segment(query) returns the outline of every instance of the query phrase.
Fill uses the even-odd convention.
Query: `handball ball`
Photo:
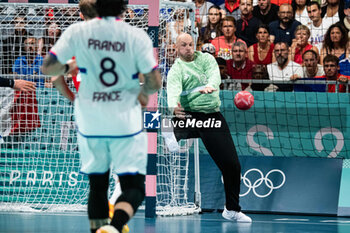
[[[243,110],[247,110],[251,108],[253,106],[254,102],[254,97],[250,92],[246,91],[241,91],[236,94],[234,99],[234,103],[238,109]]]

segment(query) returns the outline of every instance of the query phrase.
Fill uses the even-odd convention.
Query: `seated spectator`
[[[340,21],[340,22],[343,21],[344,17],[345,17],[344,10],[344,1],[342,0],[326,0],[326,4],[327,3],[324,7],[322,7],[322,15],[323,20],[332,22],[330,23],[333,24],[334,24]]]
[[[252,74],[252,79],[257,80],[269,80],[269,78],[266,66],[265,65],[257,64],[253,67]],[[251,84],[251,89],[254,91],[264,91],[267,86],[268,88],[269,84],[262,84],[254,82],[254,83]]]
[[[347,83],[350,78],[349,76],[345,76],[338,73],[339,67],[339,58],[333,55],[328,55],[324,58],[323,63],[324,71],[325,75],[321,76],[317,76],[316,78],[324,78],[328,80],[338,81],[342,83]],[[340,83],[337,89],[336,84],[328,84],[328,91],[326,92],[332,92],[330,93],[337,92],[346,92],[346,86]]]
[[[12,74],[12,66],[15,62],[16,58],[20,56],[23,50],[23,45],[26,38],[28,34],[26,28],[25,29],[27,22],[26,23],[26,18],[25,16],[20,14],[20,15],[15,16],[12,22],[14,29],[14,34],[10,33],[12,34],[5,35],[4,30],[2,32],[2,36],[6,38],[2,42],[2,56],[0,60],[1,73],[4,75],[7,74]],[[7,38],[5,37],[8,36]]]
[[[184,32],[190,27],[191,23],[190,19],[184,16],[188,13],[183,9],[177,9],[175,13],[174,12],[174,17],[173,21],[167,22],[166,27],[166,37],[169,37],[171,41],[171,43],[176,43],[176,39],[178,36],[179,35]]]
[[[225,3],[224,3],[219,7],[225,11],[226,16],[229,16],[235,18],[235,20],[237,20],[241,17],[241,13],[239,7],[240,0],[225,0]]]
[[[44,79],[38,79],[38,77],[30,77],[28,76],[35,75],[40,75],[42,74],[40,68],[43,62],[43,58],[42,56],[38,54],[38,49],[37,39],[34,37],[27,37],[27,38],[24,42],[24,54],[26,55],[19,56],[16,60],[12,68],[13,73],[21,75],[25,75],[28,77],[24,77],[26,80],[33,81],[37,83],[39,87],[43,87],[44,85]]]
[[[282,4],[279,9],[278,15],[279,19],[270,23],[269,26],[271,37],[276,45],[277,42],[286,42],[289,47],[292,43],[293,38],[294,40],[295,31],[296,27],[300,25],[301,23],[295,20],[293,16],[293,10],[291,5],[287,4]]]
[[[219,36],[221,36],[220,24],[222,13],[221,15],[220,8],[217,6],[213,6],[209,8],[208,18],[208,22],[206,27],[202,27],[200,35],[200,41],[203,43],[209,43],[214,39]]]
[[[267,65],[268,75],[269,73],[269,79],[273,81],[289,81],[298,78],[302,77],[302,66],[290,60],[289,54],[289,45],[285,42],[279,42],[275,44],[274,50],[274,54],[276,58],[276,62],[271,64]],[[289,84],[276,84],[278,91],[293,91],[293,85]]]
[[[272,22],[278,20],[278,14],[279,8],[277,5],[273,4],[272,4],[270,0],[258,0],[258,5],[254,6],[253,13],[253,15],[259,19],[262,23],[268,25]]]
[[[216,58],[216,61],[220,70],[221,81],[226,80],[230,79],[230,78],[227,74],[227,69],[226,60],[220,57]],[[233,85],[230,83],[221,83],[220,85],[220,89],[223,90],[232,90],[231,86]]]
[[[313,46],[308,42],[310,35],[310,31],[307,26],[303,25],[299,25],[296,29],[295,34],[295,38],[292,44],[291,49],[291,60],[301,65],[303,61],[302,56],[303,55],[305,51],[312,50],[316,52],[318,55],[318,49],[314,46]]]
[[[203,44],[201,48],[201,52],[206,53],[208,53],[214,56],[215,56],[215,47],[214,45],[210,43],[205,43],[207,44]]]
[[[38,51],[40,55],[44,57],[49,50],[50,52],[50,50],[59,38],[60,37],[62,32],[60,27],[58,23],[54,22],[51,22],[45,31],[44,37],[38,40]]]
[[[348,52],[349,47],[348,46],[349,38],[348,38],[346,30],[341,24],[337,23],[330,26],[325,35],[325,37],[322,49],[320,54],[321,56],[321,65],[325,56],[329,55],[330,54],[334,55],[340,59],[338,60],[342,60],[348,57]]]
[[[340,68],[339,73],[343,75],[350,76],[350,58],[349,57],[342,60],[339,62],[339,66]]]
[[[289,6],[292,2],[292,0],[271,0],[271,4],[272,3],[276,5],[281,6],[283,4],[289,4]]]
[[[256,37],[258,41],[258,43],[254,44],[248,48],[248,56],[250,60],[257,64],[262,64],[264,65],[271,64],[273,60],[273,54],[274,44],[270,42],[269,37],[270,36],[268,27],[265,25],[260,25],[256,34]]]
[[[216,52],[216,57],[221,57],[227,60],[232,58],[231,49],[232,49],[232,45],[237,41],[245,42],[240,39],[237,38],[235,34],[236,30],[236,26],[235,25],[236,23],[234,18],[232,17],[225,17],[221,22],[221,28],[223,35],[223,36],[216,37],[211,43],[215,46]]]
[[[344,15],[345,13],[344,19],[345,20],[341,21],[342,25],[347,29],[348,33],[348,37],[350,37],[350,1],[348,0],[345,1],[344,10]]]
[[[241,13],[241,18],[237,21],[236,25],[237,25],[236,35],[241,39],[246,42],[247,46],[251,46],[251,45],[256,43],[257,39],[252,35],[256,35],[258,28],[261,23],[261,21],[257,18],[253,16],[252,12],[253,8],[252,4],[252,0],[240,0],[240,6],[239,6]]]
[[[213,4],[212,3],[207,1],[208,0],[194,0],[195,6],[196,6],[195,19],[195,23],[197,28],[205,27],[207,24],[207,18],[208,12],[211,6],[213,6]]]
[[[323,65],[318,64],[318,54],[313,50],[308,50],[303,53],[303,67],[302,65],[303,71],[303,78],[313,78],[317,76],[321,76],[324,75]]]
[[[252,77],[252,71],[253,67],[255,64],[247,58],[247,47],[245,43],[241,42],[238,41],[233,44],[232,49],[232,59],[228,60],[227,61],[227,73],[230,77],[232,79],[251,79]],[[241,83],[242,89],[243,90],[245,90],[249,85],[249,83]]]
[[[307,26],[312,23],[311,22],[310,18],[309,18],[307,10],[307,6],[310,2],[310,0],[292,0],[292,6],[295,17],[294,18],[302,24]]]
[[[176,45],[173,43],[169,44],[163,43],[161,47],[160,53],[164,56],[161,56],[162,60],[161,58],[159,65],[159,68],[162,72],[163,76],[163,80],[166,81],[166,79],[168,72],[175,61],[175,60],[177,57],[176,49]]]
[[[308,13],[308,15],[312,23],[308,25],[308,26],[310,30],[310,40],[309,38],[310,43],[318,48],[319,52],[321,52],[324,39],[324,37],[328,29],[332,24],[331,21],[326,21],[322,19],[321,14],[321,8],[318,2],[313,1],[312,0],[307,7]]]

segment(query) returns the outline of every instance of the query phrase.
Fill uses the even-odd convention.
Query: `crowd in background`
[[[228,85],[222,85],[223,88],[238,90],[243,89],[264,91],[313,91],[346,92],[350,65],[349,57],[350,1],[338,0],[313,1],[307,0],[193,0],[196,6],[195,24],[198,29],[199,35],[197,49],[215,56],[221,70],[222,79],[230,80],[241,79],[268,79],[272,81],[280,81],[277,85],[259,84],[249,81],[240,83],[234,82]],[[333,80],[342,83],[338,86],[331,84],[320,89],[318,85],[294,85],[290,82],[302,79]],[[280,83],[284,81],[289,81],[288,85]]]
[[[294,84],[258,84],[248,80],[261,79],[276,81],[292,81],[302,79],[332,80],[339,81],[342,85],[335,86],[330,84],[325,89],[329,92],[345,92],[347,88],[347,75],[350,75],[349,45],[350,27],[350,0],[325,0],[321,1],[299,0],[193,0],[196,8],[194,24],[198,33],[197,50],[210,53],[216,57],[223,80],[247,79],[247,82],[227,82],[222,88],[233,90],[286,91],[296,90]],[[41,78],[40,67],[46,54],[58,39],[66,26],[79,20],[79,12],[76,7],[69,7],[58,10],[48,8],[41,12],[42,28],[28,27],[29,22],[38,25],[33,18],[29,19],[32,15],[38,16],[38,12],[16,12],[12,20],[13,31],[7,35],[3,33],[1,43],[1,75],[12,74],[25,76],[25,79],[36,81],[38,87],[50,87],[50,83]],[[178,11],[174,13],[172,19],[165,22],[166,33],[159,41],[161,53],[164,59],[159,60],[165,80],[167,72],[175,61],[176,57],[175,45],[177,36],[188,29],[192,23],[187,11]],[[137,20],[131,20],[137,15],[145,15],[146,11],[138,9],[128,9],[125,21],[138,24]],[[2,13],[10,14],[9,9],[0,9]],[[178,0],[178,2],[193,2],[190,0]],[[170,12],[161,10],[161,14],[166,14]]]

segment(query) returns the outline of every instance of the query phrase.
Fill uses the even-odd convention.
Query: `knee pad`
[[[144,199],[145,195],[145,176],[143,175],[125,175],[127,176],[123,176],[119,177],[122,191],[122,195],[118,198],[117,203],[120,202],[127,202],[133,207],[134,213],[141,204]]]

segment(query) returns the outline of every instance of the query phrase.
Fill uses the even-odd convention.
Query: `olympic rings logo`
[[[273,190],[281,188],[284,184],[286,179],[284,172],[278,169],[274,169],[270,171],[264,176],[262,172],[259,169],[253,168],[245,172],[243,176],[241,176],[241,181],[242,179],[243,183],[248,189],[245,193],[241,194],[240,193],[240,197],[246,196],[252,189],[253,192],[257,197],[264,198],[270,195],[273,191]],[[273,173],[279,173],[282,177],[282,182],[278,185],[275,186],[271,179],[269,179],[269,175]],[[261,194],[257,193],[256,188],[260,187],[263,183],[264,182],[266,186],[270,189],[268,193],[264,194]],[[260,176],[253,184],[252,181],[247,178],[247,175],[252,172],[257,172]]]

